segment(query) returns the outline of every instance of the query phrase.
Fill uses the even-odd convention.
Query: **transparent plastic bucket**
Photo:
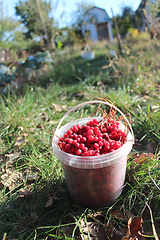
[[[120,196],[122,192],[125,179],[126,171],[127,157],[132,148],[134,141],[134,136],[132,128],[128,120],[124,114],[116,107],[108,102],[101,101],[97,100],[93,100],[79,104],[71,109],[63,116],[58,125],[52,140],[52,145],[53,151],[55,155],[61,162],[62,167],[65,175],[65,179],[67,187],[71,197],[76,204],[83,207],[87,207],[92,209],[96,209],[109,206]],[[69,154],[61,150],[58,146],[59,137],[63,136],[65,132],[69,129],[74,125],[79,124],[81,125],[86,123],[92,119],[91,117],[78,119],[66,124],[60,128],[62,122],[67,115],[72,111],[86,104],[95,104],[93,103],[105,104],[113,108],[120,113],[125,120],[129,127],[129,131],[127,136],[127,140],[123,146],[113,152],[105,154],[98,156],[80,156]],[[126,127],[121,122],[121,128]],[[101,119],[100,117],[92,117],[94,118]]]

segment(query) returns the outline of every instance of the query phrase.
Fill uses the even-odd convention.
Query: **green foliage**
[[[10,17],[5,17],[7,18],[1,18],[0,21],[0,27],[1,25],[0,34],[0,40],[1,48],[4,49],[12,49],[12,50],[20,48],[25,48],[27,45],[27,41],[25,41],[23,33],[24,29],[23,28],[20,24],[20,22]]]
[[[116,18],[116,20],[118,27],[120,35],[123,37],[127,34],[129,28],[132,28],[135,24],[135,20],[133,12],[131,8],[129,7],[124,7],[122,10],[122,15],[118,15],[114,18]],[[114,29],[114,33],[115,35],[115,31]]]
[[[25,34],[27,38],[31,38],[32,40],[35,36],[42,37],[42,39],[45,35],[44,29],[41,20],[37,5],[36,1],[30,0],[21,0],[15,7],[17,17],[18,16],[20,16],[21,20],[21,22],[25,25],[26,29],[26,30]],[[51,2],[48,2],[43,0],[39,0],[39,3],[44,21],[47,31],[48,36],[50,41],[54,34],[54,29],[53,24],[55,24],[53,17],[50,16],[51,10]]]

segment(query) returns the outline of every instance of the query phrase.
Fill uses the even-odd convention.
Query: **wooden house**
[[[90,9],[85,13],[83,22],[81,28],[83,36],[85,36],[86,32],[89,34],[90,38],[93,42],[104,40],[110,40],[108,41],[112,42],[113,38],[112,26],[113,24],[106,11],[104,10],[106,9],[99,8],[94,6],[94,7]]]

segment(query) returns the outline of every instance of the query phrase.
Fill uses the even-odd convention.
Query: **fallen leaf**
[[[17,158],[21,155],[21,151],[14,151],[14,152],[9,154],[5,154],[5,158],[6,156],[10,162],[11,163],[12,163],[16,162]]]
[[[27,133],[23,133],[24,138],[25,137],[28,137],[30,135]]]
[[[24,128],[22,126],[18,126],[18,130],[19,128],[22,132]]]
[[[35,128],[31,128],[29,129],[31,132],[35,131]]]
[[[83,219],[81,219],[80,224],[81,222],[81,227],[80,231],[81,231],[80,235],[82,240],[87,240],[89,239],[94,240],[92,239],[106,240],[108,239],[104,228],[98,223],[94,222],[87,222]],[[87,236],[89,235],[90,237]]]
[[[29,174],[27,177],[27,181],[34,181],[38,179],[38,174]]]
[[[30,216],[32,220],[36,222],[37,220],[38,222],[39,218],[36,213],[30,213]]]
[[[53,103],[52,102],[52,107],[54,107],[57,112],[59,112],[63,111],[67,109],[67,105],[60,106],[60,105]]]
[[[123,237],[122,240],[139,240],[146,239],[143,236],[144,232],[143,234],[143,220],[141,216],[139,217],[133,216],[135,217],[130,218],[128,221],[128,229],[127,236]]]
[[[30,191],[29,190],[25,190],[21,189],[20,191],[19,189],[19,194],[23,197],[31,196],[32,195]]]
[[[4,173],[1,177],[2,181],[1,181],[3,185],[9,187],[9,190],[11,190],[15,188],[20,185],[23,181],[23,176],[21,172],[17,172],[15,171],[13,172],[7,169],[6,168],[6,173]]]
[[[80,222],[81,226],[79,230],[80,230],[80,235],[82,240],[89,240],[87,239],[96,240],[108,240],[106,239],[115,240],[121,240],[123,235],[122,233],[116,230],[111,222],[110,222],[106,225],[102,223],[99,219],[103,218],[103,214],[100,212],[99,212],[95,214],[91,214],[91,216],[90,221],[87,221],[87,219],[82,218]]]
[[[150,153],[155,153],[158,145],[157,143],[151,143],[147,145],[146,148],[147,152]]]
[[[155,157],[153,153],[140,153],[142,154],[137,154],[134,156],[134,160],[137,164],[141,164],[147,161],[150,161]]]
[[[51,196],[49,197],[47,202],[45,206],[46,208],[51,206],[53,204],[53,200],[59,200],[59,198],[55,195],[53,196]]]
[[[50,207],[53,203],[53,199],[51,197],[49,200],[48,198],[47,204],[46,202],[45,208]]]
[[[25,140],[25,137],[17,137],[17,138],[14,145],[16,146],[20,146]]]

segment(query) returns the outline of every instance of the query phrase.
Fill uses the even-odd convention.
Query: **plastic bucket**
[[[63,116],[58,125],[56,130],[52,141],[52,145],[53,151],[55,155],[61,162],[62,167],[65,175],[65,179],[68,190],[73,201],[78,205],[83,207],[87,207],[92,209],[96,209],[109,206],[120,196],[123,189],[125,178],[126,172],[127,156],[131,150],[134,142],[134,136],[132,128],[129,122],[123,113],[117,108],[110,103],[96,100],[92,101],[85,102],[76,106],[71,109]],[[128,124],[130,130],[127,136],[127,140],[123,146],[113,152],[105,154],[98,156],[90,156],[88,157],[69,154],[61,150],[58,146],[59,137],[63,136],[66,131],[76,124],[82,125],[92,119],[90,118],[84,118],[75,120],[60,127],[61,124],[64,119],[69,113],[77,108],[86,104],[91,104],[96,103],[105,104],[115,108],[122,116]],[[123,123],[120,127],[124,128]],[[93,117],[96,118],[100,117]]]

